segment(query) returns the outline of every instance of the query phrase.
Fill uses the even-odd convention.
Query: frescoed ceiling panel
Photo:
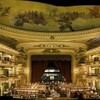
[[[1,0],[0,5],[0,24],[6,25],[12,27],[24,30],[43,32],[69,32],[69,33],[73,31],[79,31],[86,30],[94,28],[96,28],[100,27],[100,6],[91,5],[83,6],[78,6],[60,7],[51,5],[35,2],[26,1],[20,0],[9,0],[9,3],[8,0]]]

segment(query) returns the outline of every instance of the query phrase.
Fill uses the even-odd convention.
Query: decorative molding
[[[55,61],[61,60],[65,60],[69,61],[72,60],[72,56],[70,55],[66,55],[68,54],[64,55],[60,54],[62,55],[31,55],[31,60],[34,61],[41,61],[46,60],[44,61],[51,60],[57,60]]]
[[[86,54],[86,55],[93,54],[100,53],[100,46],[98,47],[97,47],[93,49],[87,51]]]
[[[17,46],[18,42],[16,39],[6,36],[0,35],[0,43],[4,44],[5,45],[14,49],[16,49],[16,44]]]
[[[51,41],[52,40],[56,38],[54,36],[50,36]]]
[[[15,50],[9,47],[2,44],[0,44],[0,50],[7,51],[7,52],[16,54],[16,55],[20,53]]]
[[[61,51],[60,54],[62,53],[65,54],[68,52],[73,53],[74,54],[77,49],[81,47],[81,48],[86,49],[87,47],[85,44],[81,43],[77,43],[73,42],[75,43],[71,42],[27,42],[29,43],[25,42],[27,43],[19,43],[17,46],[17,48],[19,48],[23,47],[27,52],[27,54],[29,54],[33,52],[33,54],[36,53],[34,54],[39,53],[39,54],[42,53],[43,50],[46,49],[59,49]]]
[[[41,52],[45,53],[60,53],[61,51],[57,49],[46,49]]]
[[[69,45],[59,44],[52,44],[48,43],[50,44],[46,44],[34,45],[33,47],[46,48],[66,48],[71,47]]]
[[[66,50],[65,51],[59,50],[62,52],[56,53],[45,53],[45,55],[53,55],[51,54],[56,55],[75,55],[75,50],[71,49]],[[36,49],[36,50],[31,49],[30,51],[29,49],[27,54],[30,55],[44,55],[43,50],[45,49],[39,50]]]
[[[94,33],[97,34],[95,33],[99,33],[98,36],[100,33],[100,28],[91,29],[82,31],[74,32],[40,32],[30,31],[17,29],[3,25],[0,24],[0,30],[1,30],[14,33],[18,35],[18,34],[22,35],[20,34],[25,35],[29,35],[42,36],[50,36],[50,40],[52,35],[53,37],[56,36],[70,36],[83,35],[89,34],[92,33],[90,34]]]

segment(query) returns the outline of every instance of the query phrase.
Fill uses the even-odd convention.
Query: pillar
[[[71,69],[72,81],[74,83],[76,83],[76,75],[75,70],[77,61],[76,63],[76,59],[74,55],[72,55],[72,69]]]
[[[27,74],[27,83],[31,83],[31,55],[28,55],[27,60],[27,71],[28,69]]]
[[[1,94],[0,95],[3,96],[3,84],[2,81],[0,86],[1,90]]]

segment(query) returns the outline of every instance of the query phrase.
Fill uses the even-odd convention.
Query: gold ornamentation
[[[60,53],[61,51],[57,49],[47,49],[43,50],[43,53]]]

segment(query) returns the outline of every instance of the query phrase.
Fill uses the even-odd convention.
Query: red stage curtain
[[[32,61],[32,63],[31,67],[32,65],[31,70],[32,70],[31,73],[32,71],[31,76],[31,81],[32,83],[40,81],[41,77],[43,73],[47,67],[49,61]],[[64,75],[64,79],[65,78],[67,82],[72,82],[71,77],[71,61],[53,61],[56,66],[60,71],[62,75],[63,77]]]
[[[54,61],[54,63],[60,71],[62,76],[64,76],[64,77],[66,80],[66,82],[72,82],[71,77],[71,61]]]
[[[31,81],[32,83],[37,82],[39,82],[43,73],[45,70],[47,66],[48,62],[49,61],[32,61],[31,70]]]

